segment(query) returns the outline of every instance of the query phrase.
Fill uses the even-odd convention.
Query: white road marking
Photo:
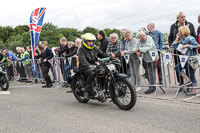
[[[10,95],[10,91],[0,91],[0,94]]]
[[[200,94],[199,94],[195,96],[192,96],[183,100],[184,101],[188,101],[200,96]]]
[[[13,86],[8,88],[23,88],[32,87],[36,87],[34,86]]]

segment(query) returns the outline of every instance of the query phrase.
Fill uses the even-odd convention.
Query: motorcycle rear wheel
[[[89,99],[85,99],[84,97],[84,93],[83,90],[78,89],[80,88],[76,88],[76,81],[77,81],[79,77],[77,77],[73,80],[72,87],[73,93],[75,98],[76,98],[78,102],[82,103],[86,103],[90,100]]]

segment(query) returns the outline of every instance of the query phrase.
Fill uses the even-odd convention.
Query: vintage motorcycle
[[[128,79],[128,76],[124,74],[118,73],[116,67],[120,67],[121,62],[117,59],[109,58],[104,58],[99,60],[95,66],[90,66],[90,70],[93,70],[96,74],[92,87],[92,91],[90,95],[90,99],[95,99],[99,101],[100,102],[106,102],[108,98],[111,98],[111,101],[119,107],[120,109],[125,110],[129,110],[133,108],[135,106],[137,97],[136,94],[135,88]],[[86,77],[79,72],[78,68],[76,68],[73,70],[75,74],[70,77],[68,81],[71,85],[71,88],[74,95],[77,100],[81,103],[86,103],[90,100],[84,98],[84,91],[86,84]]]
[[[6,71],[5,73],[2,69],[2,64],[0,64],[0,86],[3,91],[7,91],[9,87],[9,81],[6,75]]]

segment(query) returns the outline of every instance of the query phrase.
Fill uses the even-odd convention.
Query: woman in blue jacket
[[[183,45],[182,49],[188,48],[185,54],[186,56],[190,56],[188,58],[188,60],[191,60],[193,55],[194,57],[197,53],[197,48],[198,44],[194,37],[190,35],[190,31],[188,27],[189,26],[182,26],[177,30],[179,31],[177,35],[176,39],[173,43],[173,48],[177,48],[179,44],[181,44]],[[181,63],[177,64],[175,67],[175,69],[185,80],[186,81],[184,85],[188,86],[192,85],[192,87],[196,87],[197,85],[197,81],[195,77],[195,69],[194,69],[186,62],[184,69],[187,69],[189,73],[186,75],[184,72],[182,66],[181,68]],[[194,89],[192,89],[191,92],[185,94],[189,96],[196,95],[196,90]]]

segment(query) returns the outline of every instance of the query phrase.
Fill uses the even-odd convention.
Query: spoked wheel
[[[136,92],[133,86],[130,81],[126,78],[122,78],[118,80],[116,78],[117,85],[116,83],[117,87],[114,90],[115,95],[114,93],[115,99],[114,97],[113,101],[120,109],[124,110],[128,110],[132,109],[135,105],[137,97]]]
[[[6,75],[5,75],[1,77],[0,80],[1,88],[3,91],[7,91],[9,87],[9,81]]]
[[[86,103],[90,100],[84,98],[84,89],[82,88],[78,88],[76,87],[76,83],[78,79],[78,77],[74,79],[72,84],[73,84],[72,88],[73,92],[74,95],[77,100],[81,103]]]

